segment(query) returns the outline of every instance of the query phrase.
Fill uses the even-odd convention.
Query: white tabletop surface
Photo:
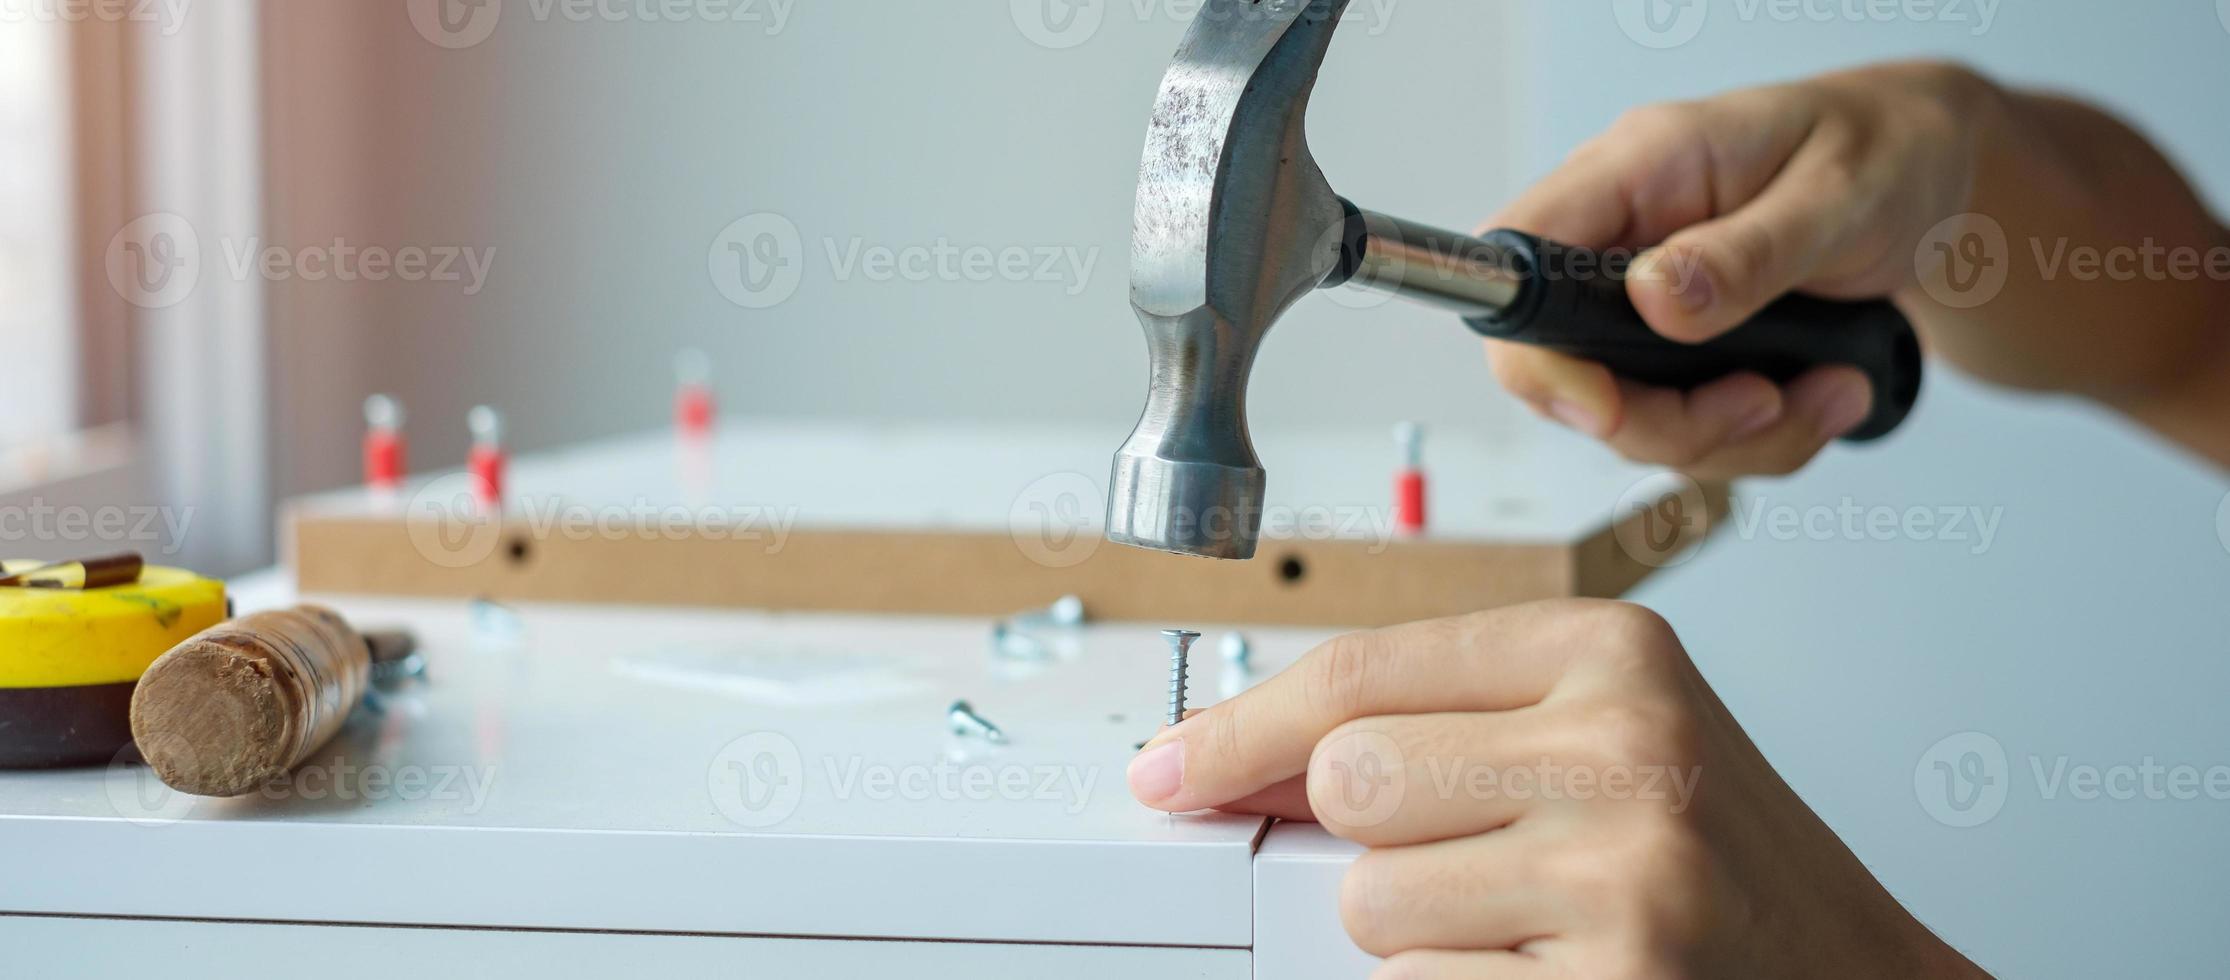
[[[1155,627],[1121,624],[1039,632],[1044,648],[1023,657],[994,655],[987,621],[530,606],[478,617],[467,602],[333,601],[361,625],[409,624],[431,663],[430,680],[392,695],[277,792],[233,801],[197,800],[170,793],[139,768],[0,774],[0,834],[9,839],[13,871],[0,879],[0,910],[281,920],[1246,947],[1251,942],[1252,851],[1263,821],[1228,815],[1167,816],[1137,805],[1124,786],[1124,766],[1163,713],[1168,655]],[[948,734],[944,709],[962,697],[1007,732],[1005,747]],[[1291,660],[1325,634],[1261,630],[1249,634],[1263,670]],[[1211,632],[1194,677],[1195,703],[1210,703],[1251,680],[1224,674]],[[285,600],[268,579],[242,591],[244,611]],[[85,854],[102,854],[102,875],[84,875]]]
[[[1941,378],[1907,432],[1882,448],[1834,451],[1797,479],[1744,486],[1734,520],[1690,562],[1657,575],[1635,597],[1670,617],[1705,674],[1781,773],[1919,917],[2001,976],[2213,977],[2229,959],[2230,800],[2086,797],[2051,779],[2056,767],[2230,766],[2230,717],[2220,707],[2230,674],[2230,480],[2083,409],[1982,398],[1966,383]],[[605,737],[665,746],[677,755],[629,778],[683,811],[664,815],[615,795],[590,773],[559,773],[556,759],[524,757],[508,787],[535,800],[501,798],[483,818],[565,829],[568,843],[608,812],[651,826],[717,827],[703,765],[727,737],[755,730],[759,709],[707,693],[650,698],[647,681],[599,681],[624,696],[613,713],[637,723]],[[1052,673],[1102,686],[1054,702],[1056,680],[992,682],[900,700],[868,724],[936,742],[913,726],[952,692],[967,695],[1013,730],[1032,707],[993,695],[1010,685],[1037,691],[1081,733],[1110,700],[1149,718],[1158,697],[1150,630],[1140,625],[1090,635],[1087,649],[1117,651],[1109,663]],[[699,829],[658,854],[659,865],[596,872],[693,896],[748,895],[747,869],[705,860],[756,836],[739,829]],[[600,652],[560,639],[573,656],[606,664],[710,635],[730,644],[804,620],[732,614],[636,616],[673,630]],[[0,813],[51,807],[64,786],[81,807],[71,819],[106,844],[133,839],[100,823],[99,777],[0,775]],[[1939,752],[1978,744],[2004,751],[1980,773],[2008,790],[1999,805],[1948,811],[1945,784],[1929,781]],[[1129,744],[1118,741],[1072,755],[1105,766],[1115,797],[1081,819],[1106,830],[1126,812],[1141,861],[1185,832],[1150,823],[1119,795],[1119,768]],[[11,848],[43,882],[0,876],[0,907],[56,893],[55,876],[83,877],[70,862],[38,863],[52,847]],[[1143,889],[1148,869],[1118,861],[1049,891],[1056,909],[1116,883]],[[1869,533],[1864,515],[1968,513],[1957,534]],[[578,745],[607,713],[578,691],[544,720],[553,736]],[[688,739],[643,730],[654,701],[738,712],[728,729],[699,716],[680,725]],[[981,624],[925,622],[918,629],[969,658],[981,658]],[[892,917],[864,880],[822,918]],[[502,690],[544,695],[563,688],[532,659]],[[595,617],[530,609],[529,634],[539,638]],[[873,643],[916,627],[874,622],[840,625],[835,634]],[[174,906],[213,890],[156,875]],[[593,907],[649,917],[665,905],[609,898]],[[583,790],[579,800],[515,786],[528,776]],[[316,829],[343,821],[330,813],[258,817]],[[569,879],[507,881],[511,903]],[[141,837],[150,842],[209,823],[202,816]],[[1256,637],[1290,654],[1311,636]],[[1790,535],[1773,524],[1782,513],[1813,524]],[[799,821],[861,821],[800,808]],[[452,608],[434,617],[446,636],[463,615]],[[466,650],[493,668],[522,658]],[[1854,534],[1837,513],[1853,507],[1863,518]],[[1191,846],[1239,849],[1231,834]],[[1609,501],[1573,498],[1575,511],[1602,509]],[[590,674],[578,664],[558,672],[580,683]],[[0,832],[25,841],[21,816]],[[953,828],[965,808],[936,808]],[[1004,904],[974,919],[1012,918]],[[385,855],[425,847],[396,841]],[[1274,478],[1283,460],[1265,450]],[[1185,894],[1159,888],[1156,903]]]

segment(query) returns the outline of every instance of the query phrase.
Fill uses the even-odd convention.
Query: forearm
[[[1943,289],[1915,288],[1901,296],[1937,353],[1985,380],[2026,389],[2078,393],[2117,410],[2221,464],[2230,465],[2230,238],[2175,168],[2147,140],[2103,112],[2064,98],[2005,90],[1967,75],[1958,97],[1970,100],[1977,163],[1969,210],[2003,227],[2005,282],[2002,291],[1967,310],[1945,304]]]

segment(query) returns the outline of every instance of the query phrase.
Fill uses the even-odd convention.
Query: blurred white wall
[[[465,283],[278,283],[273,303],[286,417],[280,487],[288,492],[354,480],[358,401],[372,391],[395,391],[410,410],[417,463],[455,466],[464,455],[464,410],[481,401],[509,409],[516,443],[533,447],[665,424],[675,350],[689,344],[713,353],[727,410],[778,415],[1066,420],[1101,430],[1111,451],[1136,419],[1147,382],[1143,340],[1127,304],[1129,217],[1147,113],[1192,5],[1121,0],[1061,35],[1058,3],[868,3],[800,2],[772,35],[772,0],[731,7],[761,22],[570,21],[532,0],[510,0],[482,41],[451,50],[430,42],[397,5],[275,4],[268,17],[273,240],[296,248],[329,241],[496,249],[485,290],[468,297]],[[1343,192],[1382,210],[1468,227],[1507,194],[1524,90],[1503,74],[1514,11],[1492,4],[1403,2],[1386,18],[1362,0],[1317,99],[1318,153]],[[1253,400],[1258,419],[1491,421],[1512,409],[1484,375],[1477,346],[1454,319],[1396,307],[1359,315],[1317,299],[1281,326],[1262,361]],[[796,293],[768,310],[741,307],[724,296],[708,262],[727,226],[766,211],[795,225]],[[972,281],[970,272],[876,273],[875,256],[929,258],[944,245],[1026,256],[1018,281]],[[1363,389],[1356,372],[1400,383]]]
[[[1187,0],[909,4],[711,0],[732,22],[644,20],[643,5],[514,0],[447,33],[428,13],[459,0],[411,0],[403,5],[273,4],[265,16],[273,244],[474,249],[491,261],[486,282],[278,282],[273,291],[281,494],[354,480],[357,402],[375,390],[404,397],[421,466],[462,460],[465,408],[484,401],[508,409],[519,445],[543,446],[664,424],[677,348],[711,350],[728,410],[777,415],[1060,419],[1126,433],[1144,385],[1143,345],[1126,306],[1128,218],[1145,112],[1192,4]],[[1610,3],[1359,0],[1324,78],[1313,119],[1317,152],[1342,192],[1380,210],[1456,227],[1472,224],[1626,108],[1892,56],[1964,58],[2013,81],[2050,83],[2116,106],[2159,137],[2220,201],[2230,190],[2230,129],[2210,101],[2230,79],[2230,32],[2205,2],[2105,5],[2074,0],[1957,0],[1929,20],[1851,17],[1874,6],[1810,1],[1792,22],[1757,0],[1645,0],[1705,15],[1693,39],[1661,51],[1636,43]],[[1515,411],[1481,370],[1474,343],[1448,318],[1396,305],[1360,314],[1317,297],[1284,322],[1263,355],[1252,402],[1259,420],[1502,423]],[[796,226],[796,292],[770,309],[746,309],[725,298],[709,261],[731,223],[768,211]],[[941,246],[1026,256],[1023,282],[979,281],[929,268],[927,282],[873,270],[876,257],[920,257]]]
[[[72,188],[68,171],[69,133],[68,105],[50,95],[63,89],[67,36],[54,24],[22,19],[0,19],[0,216],[0,335],[0,387],[10,408],[0,415],[0,450],[70,431],[76,420],[75,334],[61,327],[75,317],[67,248]]]

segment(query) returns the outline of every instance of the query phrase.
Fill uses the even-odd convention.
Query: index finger
[[[1593,611],[1611,612],[1614,603],[1544,603],[1346,635],[1318,647],[1292,667],[1242,695],[1195,714],[1156,737],[1131,764],[1128,776],[1134,795],[1148,805],[1173,813],[1223,806],[1304,773],[1316,744],[1341,724],[1362,717],[1459,711],[1510,711],[1544,702],[1607,620]]]

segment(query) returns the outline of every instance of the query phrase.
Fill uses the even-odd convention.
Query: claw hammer
[[[1322,64],[1349,0],[1206,0],[1161,84],[1142,160],[1133,228],[1132,302],[1148,338],[1152,377],[1146,411],[1113,463],[1106,535],[1120,544],[1226,560],[1255,556],[1267,480],[1248,433],[1245,400],[1253,362],[1267,331],[1285,311],[1315,289],[1349,287],[1389,293],[1453,311],[1481,336],[1540,346],[1603,363],[1625,378],[1657,386],[1691,389],[1739,371],[1754,371],[1782,384],[1815,367],[1847,363],[1867,373],[1875,393],[1874,412],[1848,439],[1875,440],[1899,427],[1918,398],[1922,374],[1921,348],[1909,322],[1887,301],[1848,303],[1791,295],[1710,343],[1685,345],[1654,333],[1628,300],[1623,277],[1595,253],[1507,230],[1475,238],[1366,211],[1336,195],[1309,150],[1304,118]]]

